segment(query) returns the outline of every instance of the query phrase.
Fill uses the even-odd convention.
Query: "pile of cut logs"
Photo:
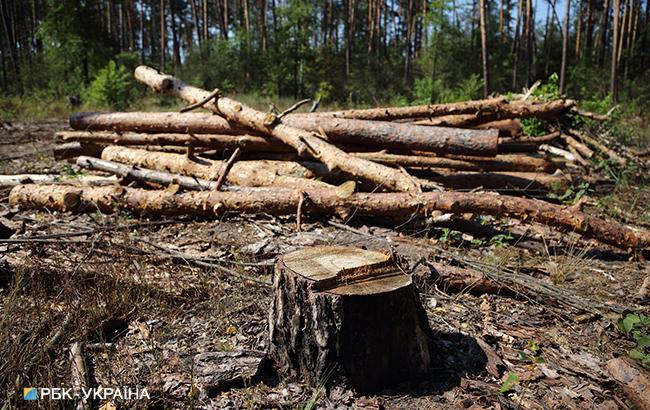
[[[331,214],[345,218],[353,214],[393,218],[396,223],[435,211],[456,214],[506,215],[574,232],[631,252],[650,247],[650,233],[582,213],[578,209],[532,198],[537,193],[570,185],[572,173],[586,179],[585,172],[571,172],[585,166],[596,153],[624,165],[625,159],[593,137],[566,128],[568,115],[595,115],[580,112],[572,100],[533,102],[525,97],[515,101],[499,98],[448,104],[322,112],[296,113],[299,103],[283,112],[260,112],[215,91],[199,89],[149,67],[141,66],[134,71],[136,79],[156,91],[191,104],[179,112],[151,113],[146,112],[78,113],[69,118],[73,131],[56,133],[60,143],[54,153],[63,158],[75,158],[78,167],[113,175],[105,178],[95,175],[78,177],[71,181],[47,175],[12,176],[11,204],[25,208],[44,208],[70,212],[127,210],[146,215],[212,216],[226,212],[296,214],[299,226],[303,214]],[[558,127],[555,132],[539,137],[521,136],[521,119],[536,118]],[[210,113],[188,112],[200,108]]]

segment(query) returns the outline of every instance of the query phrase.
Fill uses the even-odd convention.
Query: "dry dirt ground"
[[[503,234],[460,233],[423,221],[307,219],[302,232],[296,231],[295,218],[278,218],[268,215],[229,215],[220,220],[161,219],[150,220],[127,214],[70,215],[45,212],[18,212],[7,205],[8,189],[2,189],[0,205],[4,224],[17,232],[3,232],[0,251],[0,408],[37,407],[22,399],[23,387],[68,387],[72,384],[70,346],[81,341],[90,386],[126,386],[147,388],[150,400],[94,401],[93,406],[105,408],[515,408],[554,409],[575,408],[626,409],[632,405],[631,397],[609,376],[604,364],[613,357],[624,356],[635,346],[615,325],[625,309],[648,313],[647,300],[636,298],[644,279],[650,275],[648,264],[595,242],[589,242],[536,225],[525,226],[508,219],[492,224]],[[418,269],[417,284],[439,347],[438,367],[430,379],[409,385],[398,386],[374,396],[360,396],[340,386],[311,387],[275,374],[263,356],[267,346],[267,325],[273,257],[289,251],[318,244],[343,244],[396,252]],[[61,121],[1,125],[0,130],[0,173],[49,172],[74,174],[75,167],[52,160],[53,132],[67,126]],[[609,185],[591,192],[587,211],[611,215],[649,228],[650,189],[629,184],[624,187]],[[518,291],[509,295],[477,294],[468,289],[453,292],[434,280],[426,261],[472,267]],[[40,408],[74,408],[74,402],[40,401]]]

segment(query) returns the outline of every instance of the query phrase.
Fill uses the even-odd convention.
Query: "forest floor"
[[[104,409],[117,408],[544,408],[628,408],[632,402],[606,370],[606,363],[614,357],[625,356],[636,344],[616,326],[625,309],[648,313],[648,297],[638,294],[644,279],[650,276],[650,265],[612,248],[535,225],[525,226],[506,218],[495,223],[504,234],[482,238],[420,223],[399,225],[375,219],[307,219],[297,232],[294,217],[280,218],[267,215],[232,215],[219,220],[160,219],[144,220],[125,213],[73,215],[37,211],[17,212],[7,205],[8,188],[0,193],[1,231],[9,226],[20,233],[12,238],[41,237],[25,243],[2,239],[0,255],[0,408],[33,407],[21,399],[23,387],[70,387],[70,345],[80,341],[86,346],[84,357],[94,386],[125,386],[147,388],[150,401],[95,402]],[[311,388],[296,381],[283,379],[264,366],[261,353],[267,350],[267,322],[271,287],[244,276],[270,282],[275,255],[317,244],[351,245],[397,252],[413,266],[423,259],[458,265],[467,261],[510,273],[554,291],[542,294],[505,296],[448,291],[421,276],[417,282],[440,353],[439,368],[434,378],[413,386],[399,386],[375,396],[359,396],[341,387]],[[53,133],[68,126],[64,121],[0,124],[0,173],[75,173],[74,167],[52,159]],[[650,186],[641,186],[632,179],[595,187],[589,192],[585,210],[650,229]],[[39,408],[73,407],[71,402],[41,401]],[[228,380],[222,378],[227,357],[234,363]],[[248,369],[239,369],[237,357],[249,357]]]

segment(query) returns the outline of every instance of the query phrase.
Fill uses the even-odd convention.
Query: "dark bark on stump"
[[[421,377],[431,371],[434,354],[432,332],[411,277],[402,272],[389,255],[353,248],[336,246],[311,248],[294,252],[277,259],[274,281],[274,295],[270,315],[270,355],[281,372],[291,377],[301,378],[312,385],[342,382],[360,392],[373,392]]]

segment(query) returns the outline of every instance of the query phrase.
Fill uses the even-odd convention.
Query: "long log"
[[[650,231],[638,231],[615,222],[588,215],[569,206],[558,205],[536,200],[511,196],[485,193],[429,192],[416,195],[405,193],[358,193],[347,196],[341,195],[334,190],[316,190],[306,191],[283,189],[236,192],[206,191],[176,194],[166,191],[156,191],[119,187],[83,188],[63,186],[23,185],[12,188],[8,203],[25,208],[47,208],[53,210],[78,212],[96,208],[115,210],[122,208],[144,214],[163,216],[173,216],[184,215],[213,217],[226,211],[283,215],[295,214],[301,196],[308,196],[301,210],[306,214],[331,214],[345,218],[352,214],[408,219],[417,214],[426,215],[436,211],[458,214],[471,213],[498,216],[511,216],[527,222],[537,222],[579,234],[628,251],[650,248]]]
[[[216,149],[231,149],[240,148],[246,151],[287,152],[292,151],[290,147],[272,138],[254,135],[203,134],[183,133],[159,133],[153,134],[138,132],[123,132],[119,133],[102,131],[93,132],[89,131],[62,131],[55,134],[56,138],[62,141],[71,141],[85,143],[124,145],[129,146],[134,145],[139,146],[146,145],[208,147]]]
[[[241,135],[250,132],[234,124],[232,124],[222,117],[214,114],[201,114],[191,113],[181,114],[177,112],[117,112],[113,113],[101,112],[79,112],[70,116],[69,121],[71,128],[82,131],[101,131],[155,133],[176,133],[209,134]]]
[[[553,172],[562,166],[561,163],[542,158],[520,155],[500,155],[494,158],[488,157],[467,157],[460,159],[441,157],[391,154],[383,152],[352,153],[352,155],[387,165],[400,165],[406,167],[441,168],[465,171],[516,171],[539,172]]]
[[[113,185],[117,184],[119,181],[114,177],[107,177],[91,175],[64,176],[57,174],[16,174],[14,175],[0,175],[0,187],[11,187],[19,185],[32,184],[51,184],[74,185],[94,186]]]
[[[427,180],[437,183],[445,187],[455,189],[472,189],[481,187],[485,189],[490,189],[502,192],[514,189],[533,190],[563,189],[567,187],[570,181],[565,175],[558,175],[534,172],[459,172],[455,173],[441,172],[439,176],[422,176]]]
[[[384,120],[389,121],[404,119],[429,118],[454,115],[466,115],[470,114],[476,117],[488,118],[492,120],[512,118],[529,118],[534,117],[547,119],[570,112],[575,105],[575,100],[557,100],[549,102],[540,102],[520,101],[508,102],[504,97],[489,99],[446,104],[424,105],[404,107],[396,107],[378,108],[319,113],[320,116],[330,116],[338,118],[371,120],[378,121]],[[302,114],[294,114],[297,116]]]
[[[392,149],[404,150],[408,149],[432,151],[438,154],[453,154],[479,156],[494,156],[497,152],[499,131],[491,129],[483,130],[422,126],[384,121],[369,121],[350,119],[329,118],[325,116],[295,115],[288,115],[281,120],[285,123],[303,129],[316,132],[321,128],[330,140],[338,144],[362,145]]]
[[[329,140],[337,144],[357,145],[407,150],[418,149],[432,151],[442,154],[448,153],[457,154],[491,156],[496,154],[498,142],[498,130],[465,130],[440,127],[428,127],[386,122],[374,122],[358,120],[344,120],[320,116],[289,115],[282,118],[283,124],[311,132],[324,132]],[[191,133],[196,144],[204,144],[200,141],[206,139],[198,134],[219,134],[232,135],[243,134],[247,132],[234,126],[226,119],[212,114],[192,113],[159,113],[133,112],[131,113],[78,113],[70,117],[70,124],[73,129],[88,131],[145,132],[150,133]],[[269,133],[260,127],[248,132]],[[222,143],[231,139],[225,137],[217,139]],[[72,140],[72,135],[61,133],[62,136],[71,135],[66,140]],[[130,136],[119,140],[126,140],[135,138]],[[250,136],[247,140],[260,141]],[[198,93],[197,89],[192,88],[192,93]],[[216,143],[216,137],[212,137],[212,143]],[[161,138],[179,138],[165,136]],[[239,145],[243,150],[247,147]],[[79,140],[78,136],[73,140]],[[264,113],[255,112],[259,115]]]
[[[331,171],[340,170],[350,174],[373,182],[390,190],[409,192],[418,192],[422,189],[407,175],[400,171],[389,167],[351,156],[313,133],[290,126],[275,118],[271,118],[263,112],[257,111],[238,102],[224,97],[218,97],[205,103],[202,107],[224,116],[227,119],[243,126],[274,137],[295,149],[301,155],[308,154],[325,164]],[[174,77],[163,74],[152,68],[145,66],[138,66],[135,71],[135,78],[156,91],[185,100],[191,104],[196,104],[209,98],[210,92],[188,85]]]
[[[244,186],[271,186],[304,189],[321,189],[334,188],[332,185],[313,179],[316,175],[312,170],[296,162],[282,161],[259,160],[257,161],[241,161],[234,163],[227,177],[226,181],[230,184]],[[225,162],[178,154],[135,149],[118,146],[108,146],[102,153],[102,159],[141,167],[153,170],[196,177],[208,180],[215,180],[220,174]],[[319,170],[322,174],[325,169],[317,164],[313,164],[311,168]]]

